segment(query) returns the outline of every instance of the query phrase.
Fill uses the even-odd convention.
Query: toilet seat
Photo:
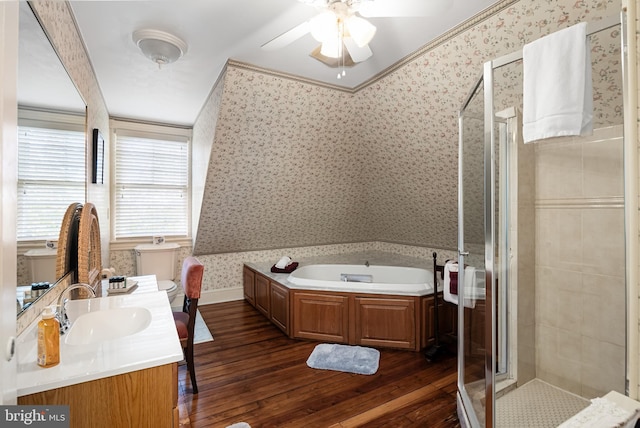
[[[158,286],[158,290],[163,291],[161,290],[165,290],[168,292],[172,291],[177,288],[177,284],[174,282],[170,280],[159,280],[161,281],[157,281]]]
[[[176,283],[170,280],[159,280],[161,281],[157,281],[159,291],[165,290],[167,293],[170,302],[172,302],[178,293],[178,288]]]

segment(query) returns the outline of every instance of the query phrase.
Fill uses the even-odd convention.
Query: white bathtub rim
[[[313,264],[300,267],[287,276],[284,285],[291,289],[313,290],[330,292],[335,291],[351,293],[363,293],[392,295],[419,296],[429,295],[433,294],[433,273],[428,269],[400,266],[373,265],[369,267],[358,265],[336,264]],[[323,279],[302,278],[298,275],[303,272],[305,267],[309,268],[326,267],[334,268],[341,273],[346,273],[367,274],[367,272],[382,268],[383,269],[404,270],[405,272],[418,273],[426,273],[425,281],[410,283],[391,282],[377,283],[335,281]]]

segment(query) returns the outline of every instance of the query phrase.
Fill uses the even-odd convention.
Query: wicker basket
[[[101,273],[102,269],[101,260],[101,251],[100,230],[97,211],[95,207],[92,203],[86,202],[82,208],[78,236],[78,282],[85,283],[89,285],[93,288],[97,295],[101,294]]]
[[[69,246],[74,244],[70,241],[76,233],[73,228],[77,226],[83,205],[80,203],[71,203],[68,207],[63,218],[59,234],[56,262],[56,278],[61,278],[67,273],[74,268],[71,262],[69,252]]]

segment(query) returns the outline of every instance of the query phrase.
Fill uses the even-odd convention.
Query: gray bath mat
[[[307,360],[307,365],[312,368],[328,370],[332,370],[359,374],[370,375],[375,374],[378,368],[380,352],[376,349],[365,347],[335,344],[318,344]]]

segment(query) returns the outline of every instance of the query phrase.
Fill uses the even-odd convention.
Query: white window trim
[[[67,130],[84,133],[85,137],[85,176],[87,167],[86,120],[86,114],[83,112],[66,112],[42,109],[26,106],[18,106],[18,126],[47,128],[50,129]],[[44,248],[46,240],[39,239],[35,240],[23,240],[17,241],[17,255],[22,255],[30,249]],[[83,200],[77,202],[83,202],[86,198],[87,187],[85,179],[85,187]],[[57,236],[50,238],[57,242]],[[62,222],[62,218],[60,218],[60,223]]]
[[[115,238],[115,216],[116,196],[115,169],[116,143],[118,132],[131,136],[144,138],[161,139],[187,142],[188,152],[188,161],[187,184],[188,188],[187,197],[187,237],[167,237],[166,242],[176,242],[183,246],[192,245],[191,228],[192,221],[191,217],[192,209],[192,128],[135,122],[118,119],[110,119],[110,125],[111,136],[110,141],[110,175],[112,179],[110,185],[110,205],[113,209],[113,213],[110,217],[110,249],[116,251],[130,249],[141,243],[152,243],[152,236],[135,238]]]

